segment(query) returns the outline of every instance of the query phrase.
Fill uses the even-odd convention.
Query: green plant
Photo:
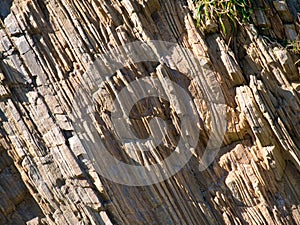
[[[236,21],[246,21],[250,22],[252,11],[251,4],[252,0],[197,0],[193,0],[197,5],[197,13],[198,25],[205,26],[207,21],[219,21],[222,28],[224,34],[226,34],[226,28],[224,20],[226,16],[231,22],[233,29],[235,29]]]
[[[300,38],[296,38],[298,39],[289,42],[287,46],[287,48],[291,50],[294,54],[300,54]]]
[[[289,42],[288,43],[286,47],[286,48],[291,50],[294,54],[300,55],[300,38],[298,38],[294,40]],[[295,64],[296,64],[300,63],[300,59],[296,61]]]

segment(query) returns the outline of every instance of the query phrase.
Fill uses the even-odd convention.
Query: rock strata
[[[284,42],[296,40],[299,32],[297,17],[300,7],[300,1],[254,1],[253,24],[238,25],[235,38],[223,37],[217,27],[205,34],[196,24],[194,12],[196,7],[193,1],[175,0],[121,0],[100,1],[96,0],[1,0],[0,5],[0,214],[0,224],[26,224],[30,225],[45,224],[182,224],[300,224],[300,87],[299,64],[294,63],[300,58],[283,46]],[[73,99],[80,87],[88,84],[88,79],[84,74],[98,57],[125,43],[151,40],[160,40],[176,43],[188,49],[203,63],[197,77],[191,78],[186,74],[174,69],[157,62],[134,63],[118,71],[105,81],[102,88],[95,97],[98,131],[110,153],[118,159],[128,163],[136,162],[140,164],[155,163],[165,158],[175,149],[180,131],[177,104],[169,104],[159,99],[142,100],[133,110],[130,124],[135,132],[144,138],[148,136],[150,118],[158,116],[166,121],[169,131],[163,146],[142,154],[128,152],[129,147],[118,142],[112,127],[111,114],[113,110],[111,102],[119,91],[133,81],[143,76],[168,77],[189,92],[201,120],[199,141],[189,162],[175,175],[163,182],[147,186],[135,187],[117,184],[99,175],[89,159],[75,130],[73,113],[80,113],[80,102],[74,104]],[[207,170],[199,171],[199,167],[212,127],[214,114],[207,102],[211,93],[217,92],[219,86],[221,90],[226,108],[227,127],[219,154]],[[171,87],[161,82],[164,90],[172,92]],[[204,86],[199,86],[199,80],[207,82]]]

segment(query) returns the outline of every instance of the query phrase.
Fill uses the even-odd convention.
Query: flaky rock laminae
[[[283,46],[283,42],[296,40],[300,28],[296,18],[300,8],[300,0],[271,1],[261,0],[253,3],[253,24],[238,24],[233,36],[222,35],[217,26],[208,34],[196,25],[194,12],[196,7],[192,0],[87,0],[0,0],[0,211],[0,224],[64,224],[196,224],[300,224],[300,82],[298,56]],[[197,78],[193,79],[159,62],[144,62],[131,64],[117,71],[105,83],[95,99],[95,106],[98,131],[110,153],[118,159],[128,163],[136,162],[142,164],[155,163],[165,158],[175,149],[180,133],[180,122],[173,105],[156,98],[141,101],[132,109],[131,128],[142,138],[149,136],[149,120],[157,115],[167,121],[168,135],[164,141],[165,146],[143,153],[130,153],[125,145],[119,143],[113,131],[111,122],[112,100],[120,90],[136,79],[149,76],[158,77],[168,77],[189,92],[201,120],[199,141],[191,159],[177,174],[160,183],[139,187],[122,185],[100,176],[96,171],[75,130],[73,113],[81,110],[73,101],[80,86],[86,83],[84,74],[98,57],[109,52],[116,47],[130,42],[158,40],[176,43],[191,51],[203,64]],[[217,85],[221,87],[226,107],[227,126],[221,149],[214,161],[207,170],[198,171],[211,128],[213,113],[207,106],[207,94],[195,80],[200,78],[206,81],[212,93]]]

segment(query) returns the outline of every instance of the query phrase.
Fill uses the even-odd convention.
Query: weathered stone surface
[[[295,11],[299,10],[299,1],[256,1],[253,17],[255,25],[238,25],[235,36],[229,39],[218,32],[217,24],[209,24],[206,33],[195,26],[193,1],[123,0],[100,1],[60,0],[2,0],[0,4],[0,212],[0,224],[107,224],[296,224],[300,224],[300,130],[299,69],[295,63],[298,58],[278,43],[297,38],[297,29]],[[95,109],[97,121],[97,135],[104,139],[106,147],[114,157],[128,163],[153,164],[168,156],[177,143],[180,130],[178,116],[187,114],[187,109],[179,106],[175,87],[163,81],[163,77],[168,77],[189,92],[201,120],[199,141],[188,164],[175,175],[166,181],[148,186],[134,187],[117,184],[97,174],[75,129],[74,113]],[[136,41],[161,40],[177,43],[191,50],[194,55],[201,59],[201,65],[193,65],[198,74],[195,78],[188,75],[189,70],[183,67],[186,56],[182,54],[178,64],[171,68],[158,62],[133,63],[115,73],[111,79],[103,79],[103,84],[95,96],[95,106],[80,108],[88,100],[83,94],[81,102],[73,102],[79,87],[91,88],[89,81],[95,82],[98,75],[84,76],[94,59],[120,45]],[[132,116],[128,124],[142,137],[147,137],[152,131],[149,122],[155,115],[166,120],[169,132],[164,141],[165,146],[149,152],[130,151],[130,145],[140,150],[147,147],[129,141],[122,145],[116,140],[116,133],[112,128],[113,101],[117,93],[131,82],[143,76],[157,77],[164,90],[171,93],[171,106],[160,99],[142,100],[132,111]],[[213,113],[207,100],[226,104],[227,127],[221,149],[213,163],[207,170],[200,172],[198,168],[212,127]],[[219,90],[224,94],[224,100],[218,94]]]

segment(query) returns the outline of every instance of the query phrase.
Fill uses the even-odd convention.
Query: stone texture
[[[300,224],[300,133],[299,68],[294,64],[299,57],[288,51],[279,43],[296,38],[298,31],[294,12],[299,10],[299,1],[256,1],[253,17],[254,25],[239,25],[235,36],[230,40],[220,34],[215,24],[205,32],[196,27],[193,17],[195,6],[192,1],[122,0],[101,1],[59,0],[5,0],[0,3],[0,209],[0,224],[190,224]],[[149,118],[158,115],[168,120],[171,130],[165,143],[169,148],[159,149],[141,156],[126,152],[126,146],[121,146],[115,141],[110,115],[113,110],[110,100],[120,90],[138,77],[152,75],[160,78],[167,76],[186,88],[190,93],[201,118],[201,130],[198,145],[189,163],[177,174],[164,182],[150,186],[132,187],[114,183],[98,175],[87,157],[81,142],[74,130],[72,111],[80,113],[80,102],[74,104],[72,100],[80,86],[88,82],[83,75],[95,58],[119,45],[137,40],[145,41],[157,39],[177,43],[191,50],[195,56],[200,57],[203,64],[198,68],[199,76],[194,79],[158,63],[149,62],[133,64],[115,73],[113,79],[107,80],[96,97],[99,133],[112,155],[126,162],[152,163],[168,155],[176,143],[178,133],[175,110],[159,100],[143,101],[133,111],[134,119],[133,128],[143,137],[148,135]],[[211,166],[201,173],[198,169],[211,126],[211,112],[205,101],[219,84],[225,97],[228,124],[221,150]],[[207,92],[201,90],[196,79],[206,81]],[[161,83],[165,90],[173,87]]]

